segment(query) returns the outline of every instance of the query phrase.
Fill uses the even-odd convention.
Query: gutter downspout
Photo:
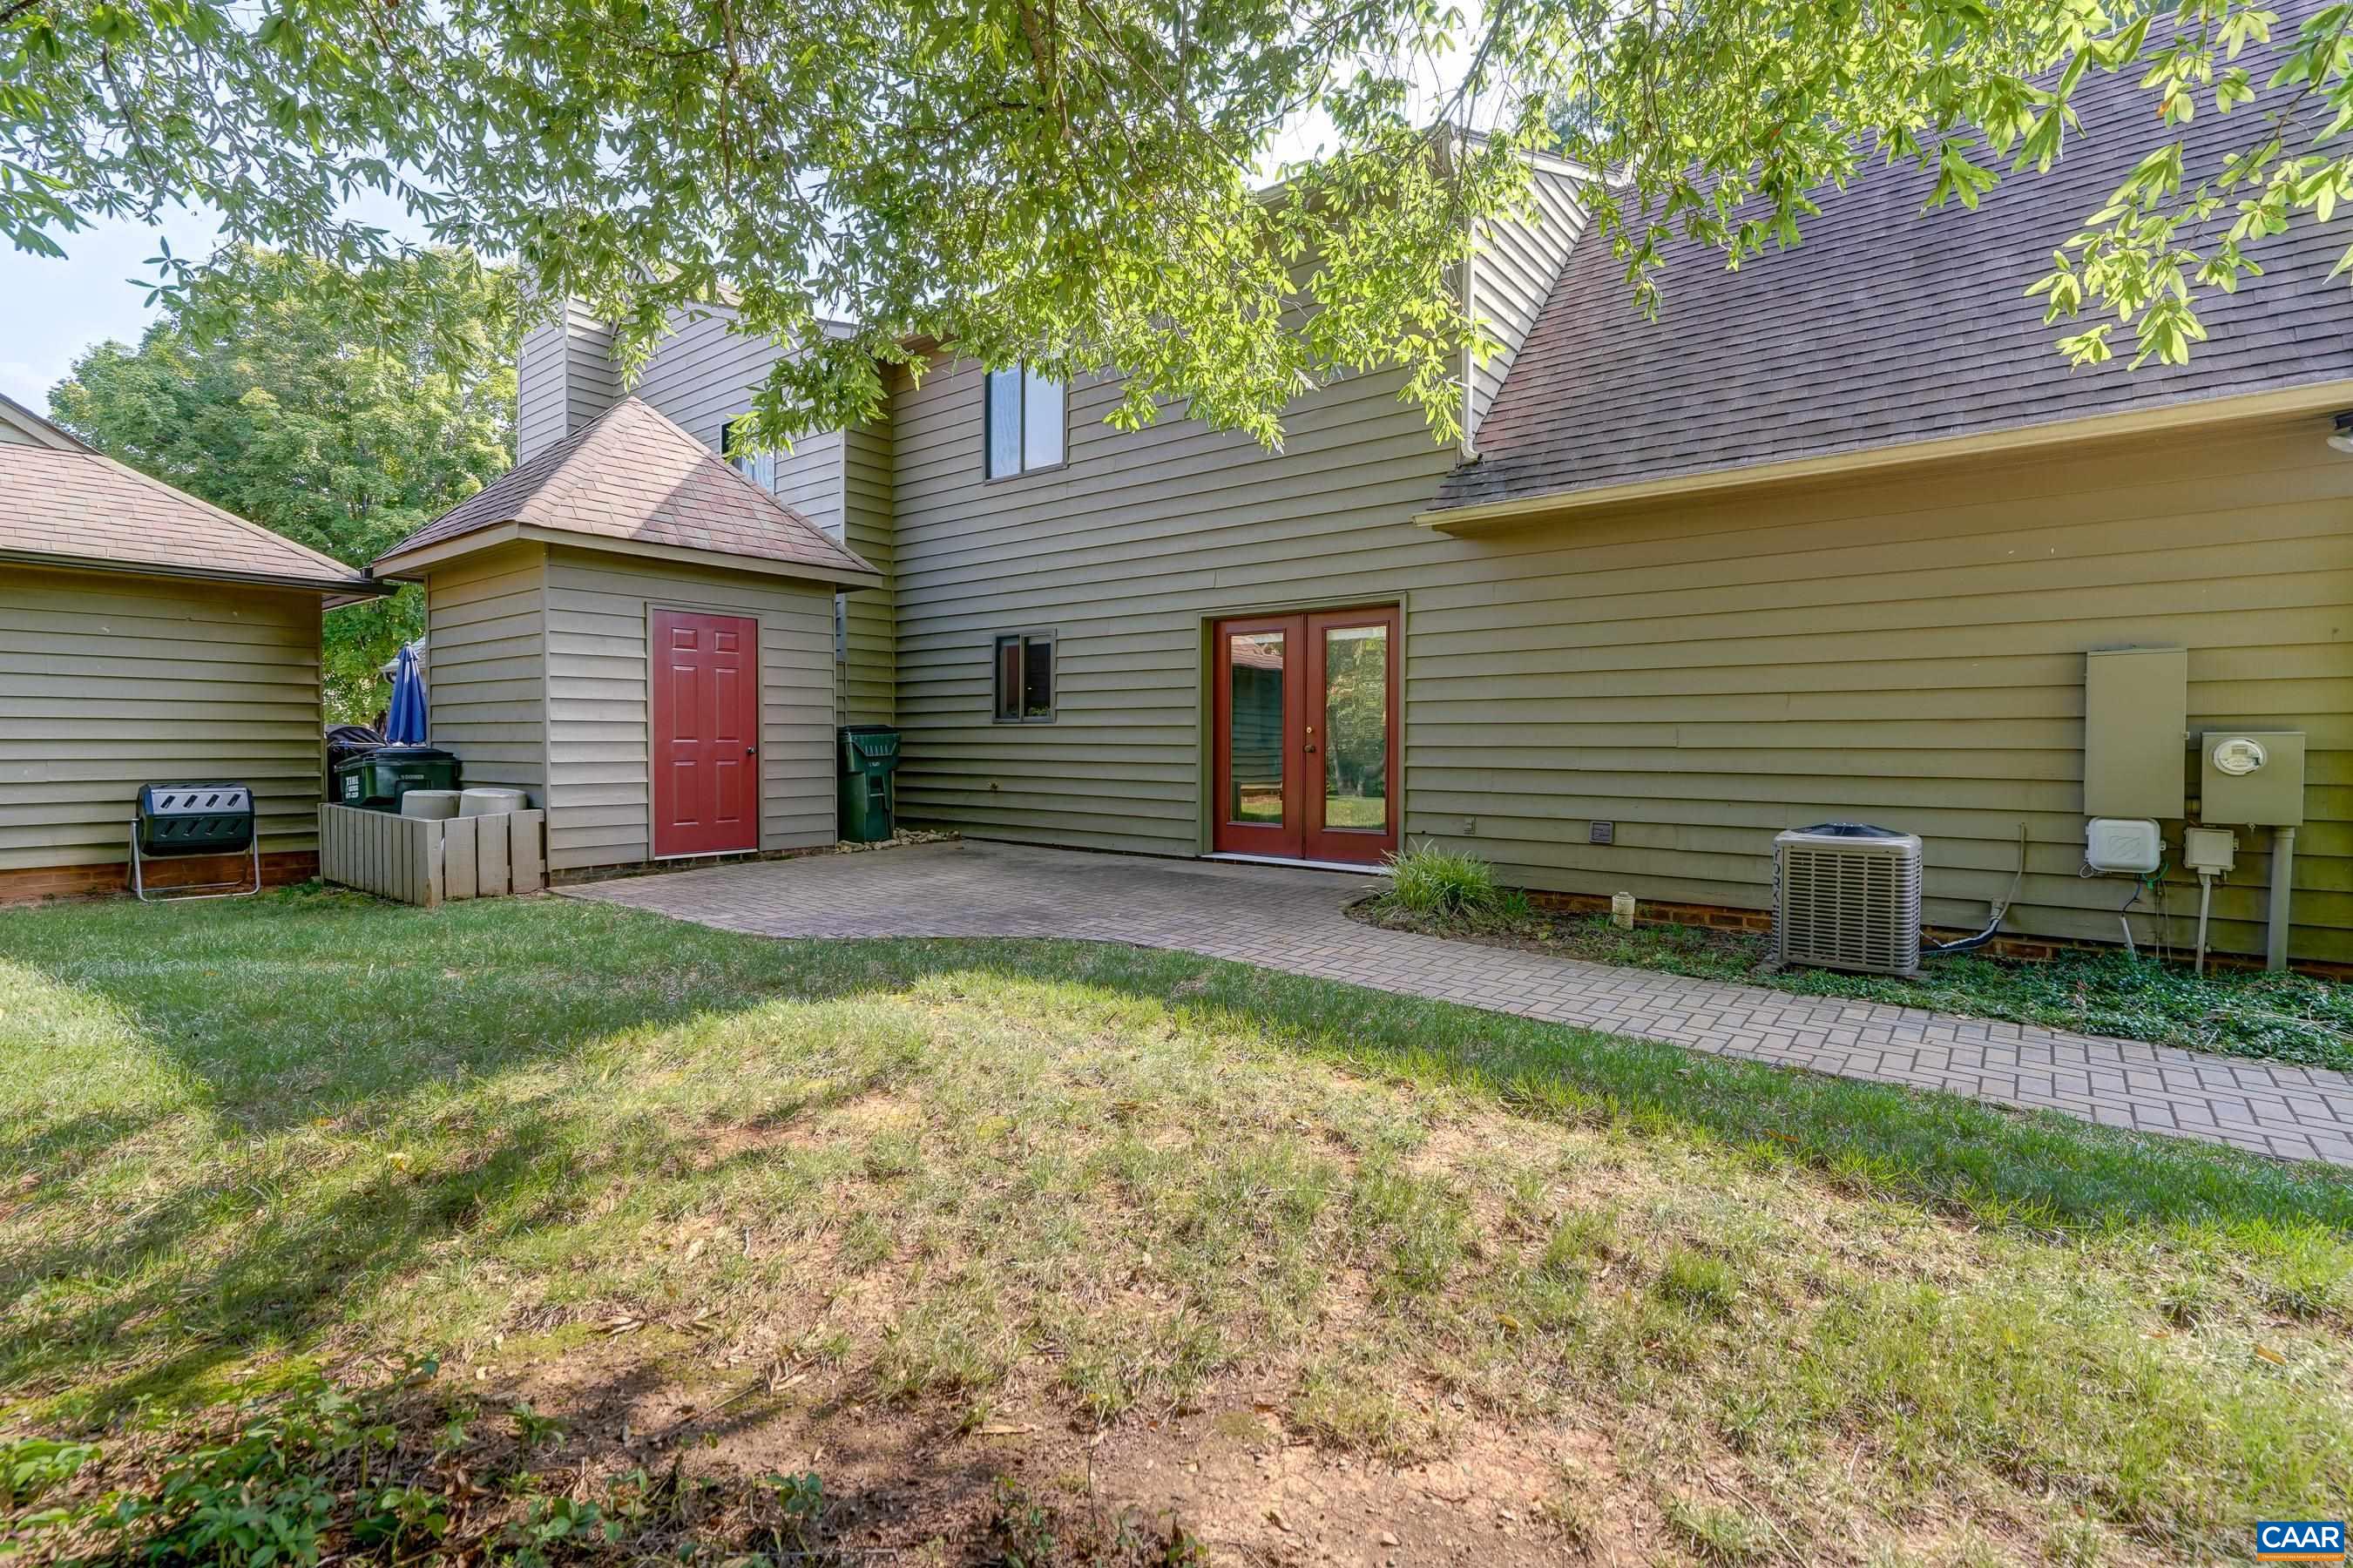
[[[2276,826],[2272,830],[2273,847],[2270,872],[2266,931],[2266,969],[2275,973],[2286,970],[2290,926],[2293,856],[2296,829],[2292,826]]]

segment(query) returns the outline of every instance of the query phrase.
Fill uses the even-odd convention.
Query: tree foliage
[[[1453,346],[1469,331],[1448,284],[1474,218],[1525,208],[1526,151],[1550,152],[1583,168],[1597,235],[1623,258],[1632,304],[1655,307],[1663,242],[1694,237],[1738,259],[1799,238],[1820,201],[1874,158],[1933,170],[1932,204],[1976,205],[1992,185],[2064,158],[2086,78],[2122,71],[2147,101],[2148,160],[2106,207],[2060,235],[2043,287],[2061,353],[2180,362],[2200,335],[2200,299],[2254,279],[2258,243],[2295,223],[2327,222],[2353,179],[2353,155],[2331,139],[2353,116],[2347,5],[2283,17],[2251,0],[1492,0],[1471,20],[1438,0],[449,0],[413,6],[359,0],[0,0],[0,227],[21,246],[54,247],[81,221],[198,200],[222,212],[230,238],[331,257],[349,310],[393,313],[444,348],[464,341],[444,296],[399,287],[401,248],[344,205],[356,193],[396,199],[437,241],[512,258],[538,300],[573,293],[620,324],[623,358],[639,363],[674,309],[730,299],[743,330],[793,343],[757,405],[768,437],[871,415],[884,367],[932,340],[998,367],[1022,356],[1054,373],[1122,372],[1128,424],[1169,400],[1273,442],[1289,399],[1338,374],[1398,363],[1441,436],[1451,428]],[[2210,166],[2187,166],[2177,132],[2192,115],[2228,112],[2246,128]],[[1256,187],[1288,126],[1326,127],[1271,194]]]
[[[438,330],[463,332],[462,370],[417,333],[380,333],[346,312],[351,279],[330,263],[247,250],[190,282],[133,350],[112,341],[90,349],[49,396],[59,424],[110,456],[348,564],[360,565],[504,470],[512,461],[515,387],[512,278],[447,253],[425,253],[407,265],[419,277],[378,279],[393,296],[418,287],[434,290]],[[364,721],[381,705],[376,668],[423,628],[421,595],[411,586],[392,598],[332,610],[325,619],[322,658],[328,715],[334,721]],[[233,339],[217,329],[226,318],[241,323]]]

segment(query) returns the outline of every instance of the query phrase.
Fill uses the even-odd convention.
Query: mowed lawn
[[[1148,1448],[1203,1413],[1240,1412],[1219,1432],[1327,1479],[1423,1476],[1442,1464],[1512,1495],[1510,1550],[1613,1560],[2158,1563],[2249,1554],[2254,1520],[2342,1516],[2353,1488],[2353,1180],[2337,1173],[1758,1067],[1194,958],[1068,942],[769,942],[552,898],[410,910],[313,890],[174,910],[113,904],[0,913],[0,1438],[104,1433],[371,1354],[436,1354],[497,1409],[522,1385],[544,1412],[624,1383],[711,1390],[738,1369],[774,1369],[759,1398],[738,1405],[717,1459],[773,1419],[890,1422],[943,1453],[1012,1433],[1074,1433],[1104,1458],[1085,1482],[1195,1519],[1208,1547],[1314,1525],[1189,1488],[1185,1455]]]

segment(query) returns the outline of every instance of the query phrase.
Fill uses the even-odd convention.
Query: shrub
[[[1406,911],[1419,916],[1448,918],[1482,912],[1496,909],[1503,900],[1491,864],[1474,854],[1448,850],[1426,841],[1388,857],[1384,865],[1391,881],[1390,898]]]

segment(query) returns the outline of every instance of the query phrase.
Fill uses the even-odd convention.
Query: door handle
[[[745,756],[751,756],[755,755],[757,750],[756,746],[746,746],[744,749]]]

